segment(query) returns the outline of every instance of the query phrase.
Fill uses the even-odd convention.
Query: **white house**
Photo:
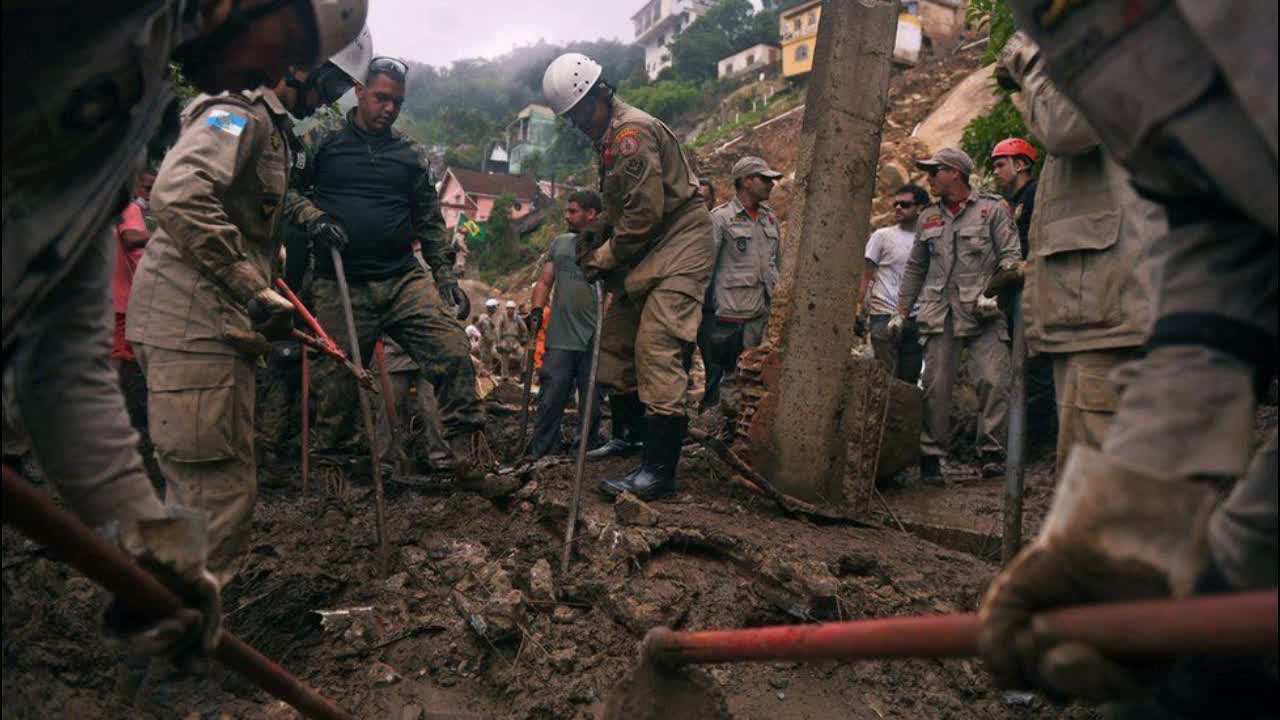
[[[707,12],[714,4],[713,0],[650,0],[631,18],[635,28],[635,43],[645,48],[645,67],[650,80],[655,80],[660,72],[671,65],[669,46],[674,39],[699,17]]]
[[[718,64],[718,77],[722,80],[755,71],[762,70],[775,63],[780,62],[782,50],[779,46],[771,44],[758,44],[720,60]]]

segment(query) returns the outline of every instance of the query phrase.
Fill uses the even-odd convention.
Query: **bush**
[[[628,88],[620,93],[623,100],[669,124],[674,124],[677,117],[695,110],[699,105],[702,98],[698,85],[692,82],[672,80],[664,80],[651,85]]]

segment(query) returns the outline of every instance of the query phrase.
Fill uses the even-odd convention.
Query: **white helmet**
[[[360,31],[359,36],[351,43],[327,60],[346,74],[357,84],[365,85],[368,68],[373,57],[373,44],[371,32],[367,26]]]
[[[543,79],[543,93],[552,110],[558,115],[564,115],[574,108],[598,82],[603,73],[602,67],[588,56],[578,53],[566,53],[557,58],[548,66]]]
[[[499,305],[499,301],[494,298],[489,298],[484,305],[488,308],[497,308]]]
[[[517,304],[513,301],[508,300],[506,304],[506,308],[509,309],[515,309],[517,308]]]
[[[368,8],[368,0],[309,0],[313,12],[317,36],[317,65],[337,55],[360,36],[365,25]]]

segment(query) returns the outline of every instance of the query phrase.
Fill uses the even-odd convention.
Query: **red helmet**
[[[1038,154],[1033,145],[1026,140],[1021,138],[1012,137],[999,142],[994,148],[991,155],[992,159],[1004,157],[1027,156],[1034,164],[1038,159]]]

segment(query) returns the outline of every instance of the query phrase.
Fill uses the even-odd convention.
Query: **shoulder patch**
[[[214,109],[207,115],[206,122],[211,126],[238,138],[243,132],[247,124],[247,116],[221,109]]]
[[[641,132],[639,128],[632,126],[621,128],[614,136],[613,141],[617,154],[623,157],[629,157],[637,154],[640,149],[640,138]]]
[[[624,165],[623,169],[628,175],[638,179],[642,177],[647,164],[643,158],[639,157],[630,157]]]

